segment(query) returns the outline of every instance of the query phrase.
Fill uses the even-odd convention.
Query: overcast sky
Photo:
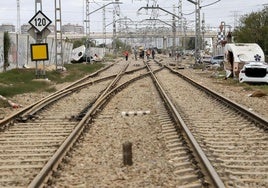
[[[214,27],[218,27],[223,20],[228,25],[234,26],[239,17],[243,15],[262,10],[265,4],[268,5],[268,0],[222,0],[219,2],[210,6],[204,6],[217,1],[215,0],[200,0],[201,4],[201,18],[203,18],[203,12],[206,26]],[[152,17],[151,10],[146,11],[145,9],[140,10],[138,15],[137,13],[140,8],[146,6],[147,2],[151,6],[156,2],[162,8],[170,12],[173,12],[174,6],[178,7],[179,0],[119,0],[124,3],[120,5],[120,16],[129,18],[133,21],[140,21],[144,19]],[[62,20],[62,24],[66,24],[69,23],[83,25],[85,17],[85,0],[61,0]],[[12,24],[17,26],[17,0],[0,0],[0,24]],[[35,0],[20,0],[20,24],[27,24],[30,19],[35,15]],[[98,11],[90,15],[90,27],[91,32],[101,32],[103,29],[103,11]],[[194,14],[189,14],[195,11],[195,5],[186,0],[182,0],[182,9],[183,15],[187,20],[190,26],[194,27],[194,23],[190,23],[195,19]],[[54,7],[55,0],[42,0],[42,11],[54,24],[55,10],[55,5]],[[112,1],[113,0],[90,0],[89,12],[91,12]],[[112,12],[114,5],[110,5],[106,7],[106,25],[112,22]],[[157,14],[159,19],[166,21],[172,20],[172,16],[160,10]],[[111,30],[112,25],[107,26],[107,30]],[[178,9],[175,9],[178,13]]]

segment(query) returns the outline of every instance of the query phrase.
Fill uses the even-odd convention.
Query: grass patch
[[[0,107],[5,107],[3,108],[10,107],[9,103],[7,101],[0,99]]]
[[[52,87],[50,82],[42,81],[34,81],[35,77],[35,69],[14,69],[0,74],[0,95],[7,97],[11,97],[18,94],[33,92],[43,92],[41,91],[53,92],[57,90],[53,87]],[[46,71],[46,77],[53,83],[57,83],[72,82],[81,78],[88,74],[92,73],[99,69],[103,67],[104,65],[100,63],[96,64],[66,64],[65,66],[67,70],[62,72],[58,71]]]
[[[209,77],[214,80],[213,81],[214,83],[222,85],[223,87],[226,86],[241,87],[246,91],[261,91],[267,94],[268,96],[268,84],[264,83],[240,83],[237,78],[231,78],[225,79],[225,77],[221,75],[225,75],[225,71],[220,69],[218,70],[217,70],[217,74],[221,76],[211,76],[212,74],[216,72],[215,70],[211,70],[211,73],[205,72],[199,72],[196,74],[205,75],[203,74],[208,74],[207,78],[208,77]]]
[[[41,90],[49,86],[49,84],[45,82],[34,82],[33,80],[35,77],[35,70],[33,69],[14,69],[0,74],[0,81],[2,84],[0,87],[0,95],[7,97],[11,97],[17,94],[24,93]]]
[[[104,67],[104,64],[100,63],[90,64],[86,64],[78,63],[76,64],[66,64],[65,66],[67,70],[66,72],[52,71],[46,73],[48,74],[46,74],[49,79],[50,80],[56,83],[72,82],[81,78],[88,74],[92,73],[98,70],[103,67]]]
[[[258,83],[257,85],[256,83],[254,84],[242,83],[242,85],[244,89],[244,90],[249,91],[258,91],[256,90],[262,91],[262,92],[267,94],[268,96],[268,84],[264,84],[264,83],[262,84]]]
[[[229,85],[237,87],[244,87],[242,88],[246,91],[254,91],[258,90],[263,92],[267,94],[268,94],[268,84],[262,83],[241,83],[237,80],[239,79],[229,78],[225,80],[222,79],[224,78],[215,78],[219,80],[220,79],[222,80],[221,84],[225,85]],[[224,74],[225,76],[225,71],[220,71],[220,74]]]

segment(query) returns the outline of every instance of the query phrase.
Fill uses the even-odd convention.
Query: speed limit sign
[[[50,25],[52,21],[48,18],[47,17],[47,16],[40,11],[39,10],[29,22],[29,24],[31,24],[38,32],[42,32],[44,29]]]

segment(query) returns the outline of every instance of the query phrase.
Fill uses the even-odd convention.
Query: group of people
[[[149,59],[152,54],[152,59],[156,58],[155,57],[155,51],[154,49],[150,49],[150,48],[144,51],[141,51],[140,54],[140,58],[144,58],[144,55],[145,53],[148,61]],[[136,48],[133,48],[133,49],[135,60],[137,60],[138,52]],[[128,61],[129,53],[128,51],[125,51],[123,54],[125,58],[126,61]]]

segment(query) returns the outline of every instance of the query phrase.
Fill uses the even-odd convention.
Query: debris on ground
[[[12,100],[9,100],[1,95],[0,94],[0,99],[4,101],[7,101],[9,105],[13,108],[19,108],[23,106],[21,105],[20,105],[11,101]]]
[[[247,96],[251,97],[262,97],[267,96],[267,94],[261,91],[257,90],[258,91],[255,91]]]

